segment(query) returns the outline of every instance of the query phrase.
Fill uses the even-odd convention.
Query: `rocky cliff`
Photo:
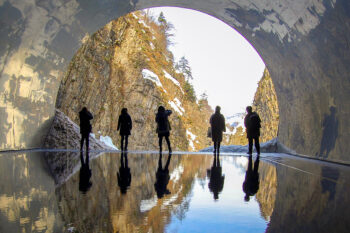
[[[172,53],[167,48],[169,41],[164,25],[160,24],[144,13],[140,12],[135,12],[111,22],[91,36],[83,38],[85,42],[75,55],[70,64],[68,70],[61,83],[57,98],[56,107],[78,124],[78,113],[84,105],[95,115],[92,122],[93,130],[97,139],[101,136],[108,136],[112,138],[114,144],[119,146],[119,134],[117,130],[117,121],[122,108],[126,107],[133,120],[132,134],[129,140],[129,149],[148,150],[158,149],[158,139],[156,134],[155,115],[157,108],[161,105],[173,110],[170,120],[172,130],[170,135],[174,150],[197,150],[208,145],[209,141],[206,136],[206,132],[211,111],[208,105],[204,106],[188,98],[187,87],[188,83],[183,74],[178,72],[175,68],[175,64]]]
[[[252,106],[254,111],[258,113],[262,121],[261,127],[262,125],[261,131],[260,142],[266,142],[271,140],[277,137],[279,121],[279,111],[277,98],[273,83],[271,77],[266,67],[263,74],[261,79],[258,84],[258,87],[255,94]],[[226,140],[225,144],[236,145],[245,145],[248,143],[243,122],[245,114],[239,113],[231,117],[235,118],[235,122],[228,127],[228,132],[225,139]]]

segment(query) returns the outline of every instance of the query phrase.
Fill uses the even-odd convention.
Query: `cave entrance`
[[[278,121],[278,104],[271,77],[268,71],[256,51],[238,32],[215,18],[196,11],[179,8],[153,8],[128,14],[110,22],[92,35],[83,37],[83,45],[74,56],[62,81],[58,94],[56,107],[79,125],[78,112],[85,106],[94,113],[93,128],[94,136],[119,146],[119,135],[117,131],[118,118],[122,108],[127,107],[134,121],[133,132],[130,139],[130,149],[143,150],[157,150],[154,117],[158,106],[162,105],[174,112],[170,120],[172,126],[171,137],[175,150],[188,151],[197,151],[213,144],[206,135],[209,124],[209,119],[216,105],[220,105],[226,118],[227,130],[223,139],[223,145],[246,145],[247,141],[243,122],[246,106],[253,105],[253,109],[263,118],[261,141],[265,142],[277,137]],[[191,24],[184,28],[184,16],[188,21],[192,20]],[[177,51],[186,51],[190,60]],[[206,27],[200,28],[204,21]]]

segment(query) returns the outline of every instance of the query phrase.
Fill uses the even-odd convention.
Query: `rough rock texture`
[[[43,135],[46,135],[49,125],[45,124],[54,114],[54,106],[61,74],[65,71],[71,58],[83,42],[86,34],[91,34],[110,21],[134,10],[158,6],[176,6],[199,10],[214,16],[236,29],[256,48],[268,67],[275,87],[279,103],[280,121],[278,138],[283,144],[299,153],[329,160],[349,162],[350,149],[348,142],[350,135],[350,81],[349,77],[350,69],[349,39],[350,35],[350,2],[346,0],[329,1],[307,0],[294,1],[268,0],[233,1],[229,0],[210,1],[204,0],[164,0],[160,1],[148,0],[130,1],[126,0],[86,1],[76,0],[58,1],[54,0],[42,1],[24,1],[10,0],[0,2],[1,47],[0,52],[1,97],[0,102],[0,145],[2,149],[11,149],[26,148],[41,145]]]
[[[81,137],[80,130],[79,126],[69,119],[65,114],[60,111],[56,109],[56,113],[53,121],[47,136],[44,142],[44,148],[51,149],[55,148],[56,149],[80,149],[80,143]],[[96,139],[90,135],[89,140],[89,146],[90,150],[110,150],[115,149],[106,145],[102,142]],[[85,149],[85,143],[84,145],[84,151]]]
[[[260,133],[260,142],[266,142],[271,140],[277,137],[279,121],[279,113],[278,102],[276,94],[272,80],[267,68],[265,68],[263,75],[258,84],[258,87],[255,94],[252,106],[254,111],[258,113],[262,121]],[[236,118],[239,117],[241,121],[236,127],[228,126],[227,132],[225,139],[225,145],[245,145],[248,143],[244,126],[244,118],[246,113],[241,114],[243,115],[237,114]]]
[[[75,122],[79,122],[78,113],[84,105],[93,113],[94,117],[92,121],[93,131],[98,139],[101,136],[108,136],[112,138],[115,145],[120,146],[120,137],[117,128],[118,118],[122,108],[126,107],[133,121],[133,127],[129,141],[128,149],[145,150],[154,150],[158,148],[158,138],[156,132],[155,114],[159,106],[163,105],[168,109],[172,109],[173,113],[169,118],[172,130],[170,139],[174,150],[197,150],[207,146],[209,139],[205,136],[211,111],[207,111],[208,103],[199,104],[186,98],[185,79],[183,75],[175,70],[172,55],[167,49],[165,34],[161,27],[141,12],[135,12],[111,22],[93,35],[79,50],[71,62],[68,70],[62,81],[57,98],[57,107]]]
[[[267,69],[265,68],[263,76],[259,82],[257,90],[254,97],[253,106],[253,111],[257,112],[262,120],[261,129],[260,142],[266,142],[272,139],[277,137],[279,121],[279,113],[278,102],[275,91],[273,83],[270,75]]]

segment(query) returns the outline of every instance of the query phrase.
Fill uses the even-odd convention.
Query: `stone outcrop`
[[[204,102],[200,105],[186,98],[186,81],[183,74],[175,71],[172,55],[167,49],[167,39],[163,28],[143,13],[135,12],[111,22],[91,36],[79,50],[71,62],[68,70],[62,81],[58,94],[56,106],[75,122],[79,122],[78,113],[84,105],[93,113],[94,117],[92,121],[93,131],[97,138],[104,136],[111,137],[115,145],[119,146],[120,138],[117,128],[118,118],[122,108],[126,107],[133,121],[133,127],[129,141],[128,149],[145,150],[153,150],[158,149],[158,138],[156,132],[155,114],[159,106],[163,105],[168,109],[172,109],[173,113],[169,118],[171,126],[171,140],[174,150],[197,150],[207,146],[209,139],[205,136],[211,111],[207,110],[209,104]]]
[[[47,136],[44,142],[44,148],[50,149],[54,148],[59,149],[76,149],[74,150],[80,149],[80,139],[81,141],[80,127],[68,118],[65,114],[60,111],[56,109],[56,113]],[[94,138],[91,134],[89,140],[89,146],[90,150],[111,150],[115,149]],[[84,149],[85,151],[85,144]]]

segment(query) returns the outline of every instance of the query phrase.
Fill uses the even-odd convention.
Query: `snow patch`
[[[149,42],[150,45],[152,50],[156,49],[155,48],[154,44],[151,42]]]
[[[194,144],[195,138],[196,140],[196,135],[195,135],[191,132],[188,130],[186,130],[186,135],[190,138],[189,140],[189,144],[193,151],[194,150],[195,150]]]
[[[156,195],[153,198],[145,200],[141,200],[140,206],[140,210],[141,212],[145,212],[150,210],[157,205],[157,203],[158,199]]]
[[[170,101],[168,102],[172,108],[182,116],[185,111],[182,107],[181,105],[181,101],[180,101],[176,98],[174,98],[174,101]]]
[[[244,133],[245,131],[244,121],[245,113],[237,113],[233,115],[232,116],[226,117],[226,123],[228,123],[231,127],[235,128],[232,131],[228,129],[227,130],[228,133],[226,134],[234,134],[236,133],[238,128],[241,127],[242,127]]]
[[[176,85],[181,88],[180,83],[168,73],[167,72],[163,70],[164,74],[165,77],[170,80]]]
[[[99,140],[108,146],[114,149],[118,150],[118,149],[113,143],[112,139],[108,136],[100,136],[100,139]]]
[[[170,181],[171,179],[174,183],[176,182],[180,179],[182,172],[183,174],[184,168],[181,164],[180,166],[173,170],[173,171],[170,175]]]
[[[160,80],[156,74],[151,71],[147,69],[143,69],[142,72],[143,78],[146,79],[150,80],[155,83],[158,87],[162,87],[163,88],[162,84],[161,84]]]

